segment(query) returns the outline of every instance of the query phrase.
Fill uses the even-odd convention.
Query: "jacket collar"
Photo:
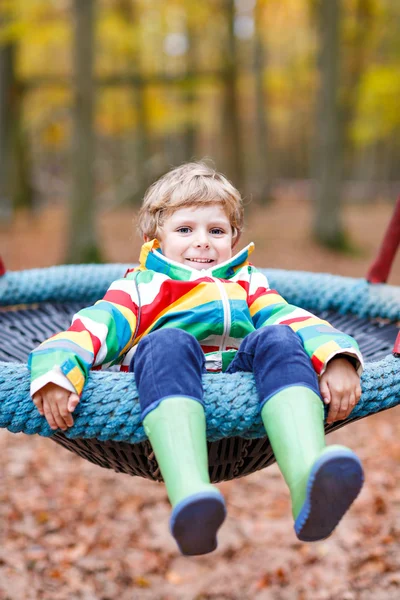
[[[197,270],[167,258],[162,253],[158,240],[155,239],[145,243],[142,247],[139,260],[140,263],[139,270],[152,270],[167,275],[173,279],[187,281],[205,277],[216,277],[222,279],[230,279],[238,269],[249,264],[248,259],[254,248],[254,243],[251,243],[227,261],[209,269]]]

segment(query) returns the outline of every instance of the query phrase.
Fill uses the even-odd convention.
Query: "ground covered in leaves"
[[[293,533],[288,494],[276,465],[242,479],[219,484],[227,502],[229,516],[221,531],[217,552],[203,557],[185,558],[180,555],[168,531],[169,506],[163,485],[104,470],[77,457],[48,440],[0,431],[0,600],[358,600],[397,600],[400,596],[400,408],[352,424],[329,436],[328,442],[348,444],[358,452],[366,471],[366,484],[352,509],[329,539],[313,544],[301,544]],[[254,239],[258,248],[254,261],[261,266],[304,269],[363,276],[378,245],[391,210],[388,205],[351,206],[345,211],[346,223],[358,252],[350,258],[319,250],[307,234],[310,217],[309,206],[288,197],[264,211],[262,218],[252,210],[243,242]],[[1,251],[8,267],[14,269],[52,264],[61,260],[63,245],[62,210],[56,207],[33,218],[23,214],[10,226],[1,230]],[[108,232],[103,217],[99,225],[108,259],[124,262],[135,259],[138,243],[129,240],[131,224],[125,212],[108,215]],[[400,284],[400,270],[396,261],[391,279],[392,283]],[[113,241],[109,231],[120,234]]]
[[[184,558],[180,556],[168,531],[169,506],[163,485],[107,471],[82,460],[48,440],[0,432],[1,497],[0,598],[14,600],[115,600],[234,600],[294,600],[341,600],[397,599],[400,595],[400,470],[399,410],[388,413],[369,418],[330,435],[330,442],[348,443],[358,451],[366,470],[366,483],[360,496],[330,539],[313,544],[300,543],[293,534],[287,490],[275,465],[241,480],[219,484],[227,500],[229,516],[221,531],[217,552],[203,557]]]

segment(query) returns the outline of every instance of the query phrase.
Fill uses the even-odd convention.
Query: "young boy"
[[[183,555],[207,554],[216,548],[216,534],[225,517],[225,503],[220,491],[209,483],[202,380],[204,371],[245,372],[253,372],[259,397],[261,416],[278,464],[290,490],[296,535],[302,541],[314,541],[328,537],[362,488],[363,472],[359,459],[351,450],[340,446],[324,447],[324,402],[329,405],[328,422],[345,419],[361,396],[359,375],[363,363],[356,341],[308,312],[287,303],[276,291],[269,288],[267,279],[248,262],[253,243],[232,257],[243,227],[243,210],[239,193],[223,176],[202,163],[189,163],[167,173],[147,190],[139,216],[139,230],[145,242],[140,255],[140,265],[112,284],[102,300],[76,314],[69,329],[52,337],[32,352],[29,361],[32,374],[31,392],[36,406],[52,428],[65,430],[73,424],[72,414],[77,405],[90,367],[120,363],[122,370],[134,370],[145,429],[159,463],[173,509],[170,522],[171,530]]]

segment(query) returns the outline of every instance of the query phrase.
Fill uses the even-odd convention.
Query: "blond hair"
[[[232,236],[233,245],[237,242],[243,229],[243,208],[242,201],[239,191],[221,174],[203,162],[190,162],[173,169],[164,175],[149,187],[145,194],[141,208],[138,215],[138,231],[142,237],[146,236],[150,239],[156,238],[160,231],[166,218],[181,208],[202,205],[220,204],[228,217],[232,228]]]

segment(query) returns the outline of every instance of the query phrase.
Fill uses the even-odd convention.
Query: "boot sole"
[[[313,466],[308,480],[306,500],[295,522],[294,526],[297,537],[302,541],[311,542],[325,539],[331,534],[346,512],[358,495],[364,482],[364,476],[361,463],[357,456],[349,450],[343,449],[336,449],[322,455]]]
[[[207,554],[216,549],[217,545],[217,540],[216,535],[219,528],[225,520],[226,514],[226,509],[224,500],[222,496],[217,494],[212,494],[208,492],[201,492],[184,499],[175,506],[171,514],[170,525],[171,532],[177,543],[182,554],[187,556]]]

